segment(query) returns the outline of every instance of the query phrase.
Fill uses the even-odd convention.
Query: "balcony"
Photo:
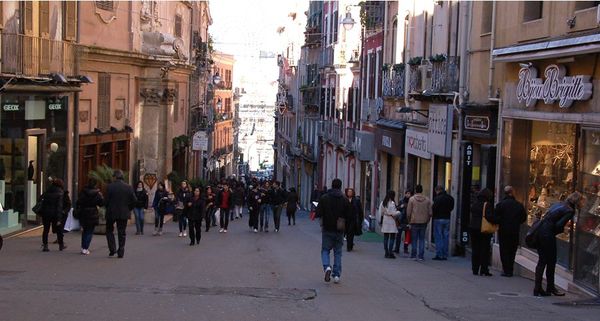
[[[344,136],[343,138],[344,133],[344,129],[343,125],[337,124],[333,124],[332,129],[331,136],[331,140],[334,145],[339,146],[343,146],[344,144]]]
[[[396,98],[404,97],[404,93],[405,75],[404,68],[396,67],[396,70],[385,70],[383,73],[383,97]]]
[[[232,82],[228,81],[224,81],[224,79],[214,86],[218,90],[232,90]]]
[[[451,56],[442,61],[432,62],[431,77],[431,90],[435,93],[450,93],[458,91],[459,83],[459,57]]]
[[[356,130],[357,129],[349,127],[351,128],[346,128],[346,149],[348,149],[350,151],[355,151],[356,149],[356,143],[355,145],[356,139]]]
[[[1,33],[2,53],[2,61],[1,72],[5,74],[13,74],[19,76],[36,77],[43,76],[47,76],[52,73],[58,73],[68,77],[75,76],[79,73],[79,61],[77,51],[78,47],[72,43],[18,34],[7,34]]]
[[[305,33],[305,46],[312,47],[316,47],[321,45],[322,39],[322,33],[320,24],[318,24],[314,26],[307,26]]]

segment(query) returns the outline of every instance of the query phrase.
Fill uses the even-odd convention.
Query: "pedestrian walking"
[[[424,259],[425,237],[427,226],[432,216],[432,205],[430,199],[422,194],[423,192],[423,188],[420,184],[415,187],[415,195],[410,198],[407,207],[407,214],[411,232],[411,259],[423,261]]]
[[[234,184],[234,188],[233,189],[232,194],[234,209],[235,219],[243,218],[242,217],[243,208],[245,196],[245,190],[241,182]]]
[[[216,207],[216,195],[213,191],[212,187],[209,185],[206,189],[206,201],[205,224],[205,232],[208,232],[211,226],[214,227],[216,226],[216,219],[215,215]]]
[[[269,232],[269,222],[272,211],[271,199],[270,186],[268,182],[264,182],[261,191],[260,200],[261,198],[260,219],[260,232]]]
[[[350,218],[350,204],[341,192],[342,180],[335,178],[332,183],[332,189],[320,198],[316,211],[316,217],[320,219],[322,230],[322,236],[321,259],[325,275],[324,279],[328,283],[333,275],[334,283],[339,283],[342,271],[342,250],[344,233],[345,221]],[[330,264],[330,254],[332,249],[334,253],[334,263],[332,268]]]
[[[143,235],[144,231],[144,223],[145,211],[148,207],[148,194],[144,187],[143,181],[139,181],[136,185],[135,195],[137,200],[134,209],[133,208],[135,218],[136,230],[136,235]]]
[[[160,200],[158,205],[159,209],[160,217],[160,227],[155,235],[162,236],[163,234],[163,229],[162,227],[164,223],[164,217],[167,215],[175,215],[177,203],[176,198],[174,193],[168,192],[166,197]]]
[[[250,187],[250,191],[248,199],[249,223],[249,226],[255,234],[258,230],[259,212],[261,207],[261,194],[258,188],[258,185],[251,185]],[[258,184],[258,182],[254,183]]]
[[[72,202],[69,193],[69,191],[63,188],[63,205],[62,210],[63,208],[63,214],[61,217],[60,225],[63,232],[63,236],[65,232],[64,228],[66,224],[66,222],[72,206]],[[54,240],[53,244],[57,244],[59,243],[58,238]],[[64,236],[63,239],[63,245],[65,249],[67,246],[65,241],[64,240]],[[53,234],[57,234],[57,229],[52,229]]]
[[[119,258],[123,258],[125,249],[127,220],[130,218],[130,213],[134,206],[137,200],[133,188],[124,182],[123,172],[120,170],[113,171],[113,182],[109,184],[107,188],[106,207],[106,234],[109,252],[109,256],[113,256],[117,254]],[[114,228],[116,222],[118,237],[118,249],[115,243]]]
[[[59,250],[63,251],[66,247],[63,236],[63,217],[65,216],[64,209],[69,204],[65,204],[64,191],[64,182],[60,179],[53,179],[49,188],[41,195],[40,200],[42,202],[41,213],[43,227],[42,234],[42,252],[49,252],[48,243],[48,235],[51,229],[57,236],[57,242],[59,246]]]
[[[77,200],[76,208],[74,212],[82,227],[81,244],[81,254],[86,255],[90,254],[89,248],[92,240],[95,227],[99,224],[99,218],[98,207],[103,206],[104,202],[103,196],[96,186],[98,181],[90,177],[87,184],[79,194]]]
[[[202,221],[205,216],[206,204],[205,198],[201,194],[201,188],[197,186],[194,190],[193,196],[191,202],[191,208],[189,214],[189,228],[190,246],[199,245],[201,238]]]
[[[393,252],[399,255],[400,251],[400,245],[403,244],[403,250],[404,256],[409,256],[408,247],[411,242],[411,234],[408,221],[407,214],[407,206],[410,199],[413,195],[413,193],[410,189],[404,192],[404,197],[399,201],[400,219],[400,224],[398,227],[398,232],[396,235],[395,247]],[[402,237],[404,234],[404,240]]]
[[[298,195],[295,189],[295,188],[292,187],[287,195],[286,204],[286,213],[288,220],[288,226],[292,224],[296,226],[296,212],[299,204],[297,203],[299,202]]]
[[[454,198],[446,192],[442,186],[436,186],[435,191],[436,195],[434,198],[432,208],[433,217],[434,237],[436,248],[436,255],[432,260],[447,260],[449,255],[449,232],[451,212],[454,208]]]
[[[187,227],[187,220],[191,206],[192,192],[188,183],[186,180],[181,182],[180,188],[177,192],[176,198],[177,200],[177,207],[179,231],[179,237],[186,237],[187,235],[186,231]]]
[[[311,202],[311,209],[315,210],[314,209],[314,205],[312,203],[314,202],[318,202],[322,194],[322,191],[318,188],[318,184],[314,184],[314,188],[311,194],[310,202]]]
[[[220,233],[227,233],[230,217],[230,211],[232,208],[233,203],[232,200],[232,195],[228,185],[224,183],[223,190],[218,194],[217,201],[220,212]]]
[[[362,223],[364,219],[364,214],[361,203],[359,197],[355,196],[355,192],[353,188],[347,188],[345,191],[345,195],[347,199],[350,204],[350,219],[346,223],[346,228],[345,232],[347,251],[349,252],[353,251],[354,245],[354,237],[357,235],[362,235]]]
[[[482,233],[481,229],[483,215],[490,222],[494,222],[493,205],[492,207],[493,196],[492,192],[487,187],[478,193],[476,200],[471,207],[470,230],[470,237],[472,244],[472,254],[471,258],[472,262],[472,271],[474,275],[492,276],[489,270],[489,267],[491,259],[491,238],[492,234],[488,233]]]
[[[514,189],[510,186],[504,187],[504,198],[496,206],[494,212],[495,218],[499,224],[499,228],[498,232],[500,256],[502,264],[503,270],[502,276],[507,277],[512,277],[516,253],[518,248],[520,227],[526,220],[527,214],[523,204],[517,201],[514,196]]]
[[[281,213],[283,209],[286,198],[286,193],[281,187],[280,183],[277,181],[275,181],[271,190],[271,202],[273,210],[274,226],[275,232],[279,232],[281,220]]]
[[[152,206],[154,210],[155,214],[155,219],[154,223],[155,229],[153,234],[154,236],[158,235],[162,235],[162,230],[164,222],[164,216],[166,212],[166,205],[160,201],[167,200],[169,194],[166,189],[165,184],[161,182],[157,184],[157,189],[154,196]]]
[[[576,209],[581,210],[585,205],[587,198],[579,192],[574,192],[567,197],[565,201],[553,204],[542,218],[539,226],[537,230],[537,237],[538,245],[537,249],[538,255],[538,260],[535,272],[535,284],[533,294],[535,296],[548,296],[552,295],[564,297],[565,293],[558,290],[555,285],[555,267],[557,259],[557,246],[556,235],[563,233],[568,222],[572,220]],[[546,272],[546,292],[542,288],[542,282],[544,271]]]
[[[395,191],[391,190],[387,192],[385,197],[379,207],[379,212],[381,216],[381,232],[384,233],[384,242],[385,258],[394,259],[396,258],[393,252],[393,248],[396,237],[397,230],[397,226],[396,222],[399,217],[400,213],[397,209],[394,201],[395,197]]]

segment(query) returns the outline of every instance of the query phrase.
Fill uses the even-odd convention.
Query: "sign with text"
[[[431,105],[429,109],[428,126],[428,142],[427,147],[429,152],[436,155],[444,157],[451,157],[452,125],[453,120],[452,109],[449,105]]]
[[[470,115],[466,115],[464,119],[464,129],[468,130],[481,131],[488,131],[490,127],[490,119],[488,116]]]
[[[430,159],[431,155],[428,150],[427,146],[428,142],[428,137],[427,133],[421,132],[415,130],[407,129],[406,132],[405,148],[407,153],[421,157],[426,159]]]
[[[460,239],[462,244],[464,245],[468,244],[470,235],[468,230],[470,218],[470,206],[472,178],[473,165],[474,149],[473,143],[468,142],[463,145],[462,183],[460,220],[461,224],[461,234]]]
[[[65,109],[64,102],[62,99],[58,98],[54,99],[48,99],[47,102],[47,109],[50,111],[60,111]]]
[[[2,111],[9,112],[16,112],[21,110],[21,106],[19,102],[3,102],[2,105]]]
[[[569,108],[575,100],[586,100],[590,98],[592,94],[592,84],[590,80],[590,76],[584,75],[566,76],[566,68],[561,65],[557,65],[553,64],[548,66],[544,71],[545,81],[537,77],[538,72],[536,68],[532,67],[521,68],[519,72],[519,79],[517,87],[517,98],[519,102],[523,103],[528,107],[532,107],[536,104],[537,100],[543,100],[545,104],[551,104],[558,101],[560,108]]]
[[[398,157],[403,157],[404,153],[404,146],[405,137],[403,136],[404,130],[393,129],[378,127],[375,131],[375,147],[377,149]]]
[[[193,135],[192,142],[192,150],[197,151],[206,151],[208,148],[208,137],[205,131],[198,131]]]

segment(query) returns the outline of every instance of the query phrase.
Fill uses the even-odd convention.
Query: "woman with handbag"
[[[99,224],[99,220],[98,207],[103,205],[104,201],[102,194],[96,187],[96,179],[90,178],[87,185],[84,188],[79,194],[75,210],[75,217],[79,220],[83,230],[81,237],[81,254],[86,255],[90,255],[89,247],[91,243],[95,227],[95,226]]]
[[[491,262],[491,238],[493,234],[488,231],[482,231],[482,225],[484,222],[484,218],[490,222],[494,222],[493,213],[493,194],[490,189],[487,188],[482,190],[477,194],[476,201],[472,204],[471,209],[470,225],[469,225],[472,253],[471,259],[472,261],[472,269],[473,275],[492,276],[489,270],[489,266]]]
[[[63,239],[63,224],[62,224],[64,213],[65,204],[64,203],[64,190],[63,188],[64,184],[62,180],[58,179],[54,179],[48,189],[41,196],[41,208],[40,212],[43,224],[42,243],[42,252],[49,252],[48,243],[48,235],[50,231],[50,226],[56,234],[60,252],[66,248]]]
[[[396,258],[393,252],[393,248],[396,237],[397,229],[396,220],[395,218],[399,216],[401,212],[396,209],[396,205],[394,201],[395,197],[395,192],[391,190],[387,192],[387,193],[383,201],[379,207],[379,211],[382,218],[381,223],[381,232],[384,233],[384,240],[385,258],[394,259]]]
[[[533,294],[535,296],[548,296],[552,295],[559,296],[564,296],[565,292],[560,292],[555,286],[554,279],[556,260],[557,262],[557,250],[556,235],[563,233],[566,225],[573,218],[576,209],[584,208],[587,198],[579,192],[574,192],[567,197],[565,201],[553,204],[548,211],[543,217],[536,231],[538,260],[535,273],[535,284]],[[547,285],[545,292],[542,288],[542,282],[544,270],[546,271],[546,279]]]

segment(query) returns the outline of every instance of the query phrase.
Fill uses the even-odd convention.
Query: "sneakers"
[[[227,233],[227,229],[225,229],[224,228],[223,233]]]
[[[278,233],[279,231],[279,229],[275,229],[274,232]]]
[[[91,252],[89,250],[85,249],[81,249],[81,254],[84,255],[89,255]]]
[[[331,267],[327,267],[325,271],[324,281],[326,282],[330,282],[331,278],[332,269]]]
[[[183,237],[187,237],[187,233],[185,232],[183,232]]]
[[[183,237],[183,233],[181,231],[178,235],[178,237]]]
[[[335,284],[339,284],[340,282],[340,278],[339,276],[335,276],[333,279]]]
[[[258,230],[256,228],[252,231],[255,233],[258,233]]]
[[[224,230],[222,227],[219,231],[219,233],[223,233],[224,231]]]
[[[163,234],[162,230],[159,230],[158,233],[159,236],[162,236]]]
[[[155,230],[152,235],[155,236],[159,235],[158,234],[158,230],[155,229]]]
[[[49,252],[49,249],[47,244],[43,244],[45,245],[42,245],[42,252]]]

